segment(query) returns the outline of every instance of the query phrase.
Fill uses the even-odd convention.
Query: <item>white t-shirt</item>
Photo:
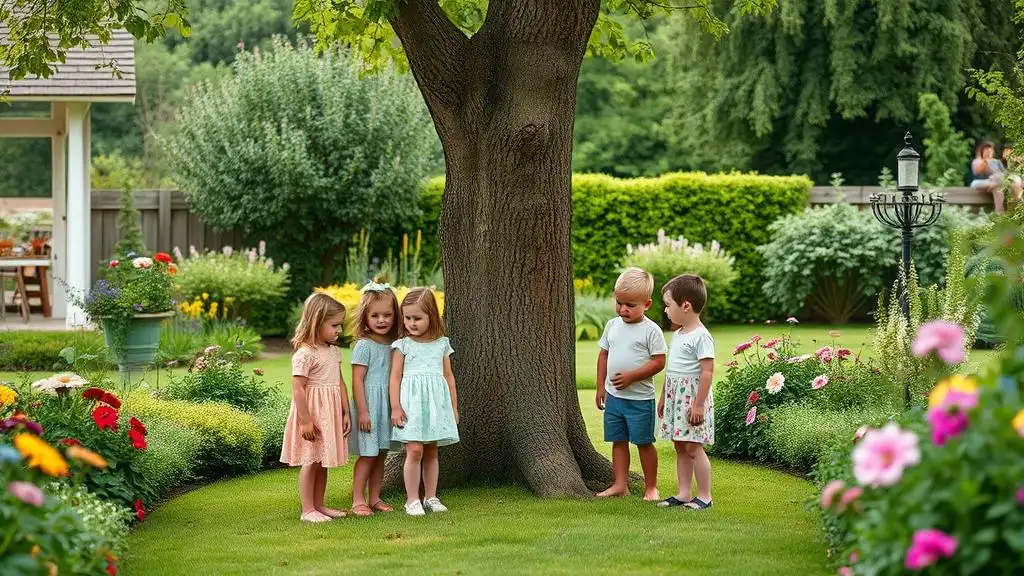
[[[681,375],[689,375],[701,373],[700,359],[715,359],[715,348],[713,339],[708,330],[701,324],[686,334],[680,329],[673,333],[666,363],[666,374]]]
[[[641,321],[634,323],[627,323],[619,316],[607,322],[603,333],[598,343],[601,348],[608,351],[607,376],[604,384],[607,392],[619,398],[634,400],[647,400],[655,398],[655,387],[652,378],[634,382],[622,390],[616,390],[610,380],[615,374],[632,370],[642,366],[651,360],[652,356],[666,354],[666,343],[663,332],[657,324],[645,316]]]

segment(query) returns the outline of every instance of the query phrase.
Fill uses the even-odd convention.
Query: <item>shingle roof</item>
[[[92,45],[88,48],[73,48],[67,50],[65,63],[55,63],[57,71],[48,78],[29,77],[12,83],[7,78],[8,69],[0,64],[0,91],[10,84],[10,98],[59,99],[64,98],[133,101],[136,94],[136,71],[134,47],[134,38],[124,30],[114,30],[108,44],[100,44],[96,36],[86,36]],[[0,22],[0,42],[6,42],[9,30],[7,22]],[[112,60],[121,73],[120,79],[110,66]]]

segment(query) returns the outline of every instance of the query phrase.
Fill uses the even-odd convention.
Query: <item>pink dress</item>
[[[296,466],[320,462],[323,467],[336,467],[346,464],[348,457],[348,443],[343,434],[343,415],[340,372],[341,356],[340,348],[333,346],[316,347],[302,346],[292,357],[292,375],[307,377],[306,395],[310,417],[320,431],[320,440],[308,441],[302,438],[294,397],[284,431],[283,443],[280,461],[291,466]]]

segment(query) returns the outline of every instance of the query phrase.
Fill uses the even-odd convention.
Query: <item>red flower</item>
[[[109,576],[117,576],[118,573],[116,565],[116,559],[112,556],[108,556],[107,561],[106,567],[106,571]]]
[[[92,417],[98,428],[102,430],[107,429],[117,430],[118,411],[108,406],[97,406],[92,413]]]
[[[64,445],[69,447],[72,446],[81,446],[81,442],[74,438],[65,438],[60,442]]]
[[[137,450],[144,450],[147,448],[147,444],[144,433],[138,428],[132,427],[129,432],[129,437],[132,443],[133,447]]]
[[[253,370],[253,371],[256,376],[262,376],[264,375],[264,371],[262,369],[258,368],[257,368]]]
[[[114,394],[107,392],[106,394],[105,392],[101,401],[107,404],[115,409],[119,409],[121,406],[121,401]]]
[[[146,513],[141,499],[137,499],[134,503],[134,507],[138,518],[140,521],[144,521]]]
[[[165,264],[172,264],[172,259],[170,255],[166,253],[162,252],[157,252],[154,257],[154,260],[161,262]]]
[[[119,260],[115,259],[109,262],[109,267],[111,268],[115,268],[119,266]]]
[[[749,395],[747,401],[747,405],[752,405],[756,404],[759,399],[759,394],[757,390],[753,390]]]
[[[82,395],[83,399],[92,400],[102,401],[105,394],[107,394],[104,390],[94,387],[89,387],[84,391]]]
[[[148,431],[144,425],[137,418],[133,416],[131,417],[129,422],[132,430],[139,430],[144,437],[147,433],[148,435]]]

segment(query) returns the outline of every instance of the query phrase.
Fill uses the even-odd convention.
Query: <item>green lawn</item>
[[[811,485],[800,478],[754,466],[714,460],[715,506],[705,513],[659,509],[635,496],[613,501],[540,500],[521,488],[474,487],[442,492],[449,514],[412,519],[399,512],[367,518],[348,518],[315,527],[298,522],[297,472],[290,468],[215,483],[178,497],[156,510],[130,535],[121,573],[129,575],[170,574],[323,574],[372,573],[384,570],[411,570],[418,574],[588,573],[593,574],[829,574],[824,544],[815,518],[803,505],[814,494]],[[347,508],[351,501],[351,466],[331,472],[328,504]],[[610,447],[601,441],[600,413],[593,407],[589,392],[580,391],[580,402],[593,441],[607,455]],[[659,442],[660,466],[659,486],[665,496],[672,493],[675,484],[671,445]],[[400,495],[391,495],[391,503],[401,505]]]

